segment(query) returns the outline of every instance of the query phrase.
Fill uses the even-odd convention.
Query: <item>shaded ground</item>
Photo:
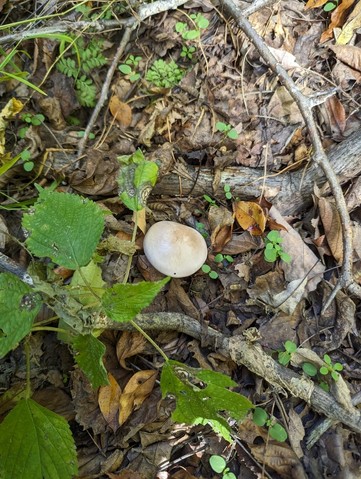
[[[78,52],[49,37],[23,40],[8,71],[29,71],[28,80],[43,90],[47,97],[6,76],[0,86],[2,107],[13,96],[25,104],[23,110],[6,124],[4,162],[28,148],[31,156],[9,169],[0,177],[2,193],[3,252],[26,268],[29,259],[17,240],[24,240],[20,225],[22,208],[37,195],[34,182],[46,187],[57,180],[59,190],[88,196],[112,212],[106,219],[107,235],[130,241],[133,217],[117,197],[117,158],[141,148],[147,158],[159,163],[159,184],[148,200],[145,221],[148,226],[159,220],[174,220],[197,228],[207,239],[209,250],[207,265],[219,275],[216,280],[201,271],[186,279],[173,279],[146,312],[180,312],[227,335],[241,335],[252,326],[258,330],[262,347],[275,357],[287,340],[343,364],[343,375],[352,396],[360,391],[359,303],[341,292],[325,314],[320,311],[337,280],[342,254],[342,237],[338,213],[331,196],[323,196],[322,184],[315,184],[307,206],[298,205],[291,217],[286,215],[296,198],[276,199],[280,191],[267,187],[267,177],[282,177],[286,171],[304,172],[305,180],[312,155],[311,141],[298,107],[232,20],[226,20],[208,1],[196,2],[147,18],[133,33],[118,64],[125,65],[131,54],[136,60],[112,76],[107,103],[97,117],[79,160],[78,146],[97,100],[123,33],[113,20],[131,17],[127,4],[110,2],[107,16],[101,3],[88,4],[65,15],[67,20],[89,22],[93,14],[104,28],[102,34],[78,24]],[[222,454],[237,477],[338,478],[361,477],[359,435],[340,424],[328,429],[309,450],[305,445],[321,418],[302,400],[278,390],[207,345],[207,341],[192,340],[189,335],[166,331],[152,336],[169,357],[195,367],[210,368],[229,375],[239,384],[238,391],[279,419],[288,432],[289,440],[280,444],[250,420],[234,426],[234,444],[228,445],[208,428],[178,425],[169,420],[173,404],[170,398],[162,399],[158,382],[140,407],[133,409],[122,425],[107,423],[98,406],[98,391],[93,391],[79,369],[74,368],[69,350],[49,331],[32,335],[32,386],[35,400],[70,419],[79,454],[80,477],[141,478],[166,478],[219,477],[209,468],[209,455]],[[322,144],[328,151],[360,130],[360,60],[359,35],[355,34],[354,45],[337,45],[328,32],[329,15],[320,9],[306,10],[303,3],[293,0],[260,9],[250,21],[304,94],[322,92],[336,86],[338,91],[315,110]],[[139,335],[107,330],[101,336],[107,348],[105,366],[123,388],[136,371],[159,369],[163,361]],[[0,382],[3,391],[21,387],[26,373],[21,347],[2,360]],[[357,176],[343,185],[354,230],[354,260],[357,267],[361,256],[359,183]],[[231,187],[229,198],[222,191],[221,172],[230,167],[236,180],[243,168],[255,169],[261,178],[250,177],[255,196],[238,196]],[[291,256],[291,263],[264,261],[264,236],[276,225],[283,225],[283,249]],[[157,280],[162,276],[150,266],[142,252],[143,232],[139,231],[129,282]],[[102,266],[104,280],[111,284],[123,279],[128,257],[107,251]],[[2,25],[34,17],[34,2],[19,2],[11,6],[0,1]],[[183,76],[175,85],[155,84],[147,74],[158,59],[175,62],[177,70],[166,77]],[[183,39],[177,24],[186,22],[188,30],[195,28],[188,15],[199,12],[209,22],[197,39]],[[39,4],[37,16],[51,14],[56,16],[29,24],[33,29],[63,21],[59,13],[71,6]],[[243,230],[239,200],[259,200],[263,210],[250,214],[251,224]],[[198,178],[208,168],[214,189],[194,194]],[[169,175],[175,176],[174,195],[162,194],[162,179]],[[237,131],[234,139],[216,128],[219,121]],[[253,235],[263,216],[269,218],[264,235]],[[2,58],[15,46],[17,38],[2,45]],[[346,394],[327,377],[330,394]],[[191,180],[195,187],[183,195],[182,182]],[[6,33],[26,32],[29,26],[18,25]],[[81,60],[83,88],[79,87],[78,54]],[[217,252],[233,258],[215,261]],[[89,50],[89,63],[82,54]],[[40,125],[33,119],[40,113]]]

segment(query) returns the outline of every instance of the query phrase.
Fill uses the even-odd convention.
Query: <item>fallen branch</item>
[[[356,432],[361,433],[361,413],[357,408],[347,409],[341,405],[329,394],[324,391],[310,380],[280,365],[264,352],[260,345],[241,336],[227,337],[212,328],[201,325],[198,321],[183,314],[171,312],[167,313],[155,313],[138,315],[136,319],[137,324],[145,331],[167,331],[171,330],[184,333],[200,341],[205,341],[215,349],[234,361],[239,365],[243,365],[252,372],[262,377],[270,384],[278,390],[286,390],[294,396],[305,400],[316,411],[324,415],[332,421],[343,423]],[[116,323],[103,318],[95,327],[119,330],[134,330],[130,323]]]

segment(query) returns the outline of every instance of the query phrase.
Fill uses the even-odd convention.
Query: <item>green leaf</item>
[[[201,16],[197,19],[197,26],[201,29],[205,29],[209,26],[209,22],[205,17]]]
[[[199,37],[200,36],[200,32],[197,30],[190,30],[184,33],[183,34],[183,38],[186,40],[193,40]]]
[[[268,413],[263,409],[264,408],[256,407],[253,412],[253,422],[257,425],[262,427],[263,426],[264,426],[268,419]]]
[[[132,74],[132,69],[129,65],[123,64],[118,67],[121,73],[125,74],[126,75],[130,74],[131,72]]]
[[[25,242],[33,254],[39,257],[49,257],[54,262],[60,265],[74,270],[89,263],[102,234],[104,227],[103,213],[97,205],[93,202],[75,195],[43,190],[34,206],[34,213],[24,214],[22,226],[29,231],[30,235]]]
[[[105,345],[91,334],[86,335],[79,335],[75,337],[72,343],[74,348],[77,352],[75,356],[75,360],[79,366],[84,372],[92,385],[95,388],[109,383],[106,370],[103,363],[103,359],[106,349]]]
[[[217,262],[222,262],[224,258],[222,254],[220,253],[219,253],[214,257],[214,261]]]
[[[287,253],[283,252],[285,251],[281,251],[280,250],[279,255],[282,261],[285,261],[283,262],[287,263],[291,262],[291,256]]]
[[[338,381],[340,376],[338,372],[334,371],[332,371],[331,374],[331,376],[334,380],[336,382]]]
[[[227,464],[224,458],[218,455],[213,455],[209,458],[209,462],[214,472],[218,473],[222,473],[226,467],[228,465]]]
[[[117,158],[121,165],[118,177],[119,191],[120,200],[132,211],[139,211],[145,207],[147,199],[152,188],[156,184],[158,173],[158,166],[154,162],[145,160],[143,153],[138,149],[134,154]]]
[[[279,243],[283,241],[283,240],[280,235],[278,231],[276,230],[271,230],[267,235],[267,239],[273,243]]]
[[[71,293],[82,305],[95,305],[104,292],[105,283],[102,278],[102,270],[95,262],[91,260],[88,265],[81,268],[74,273],[71,282]]]
[[[71,479],[77,475],[77,461],[75,447],[71,432],[68,424],[64,418],[41,406],[31,399],[22,399],[6,417],[0,425],[0,477],[6,479]]]
[[[161,377],[161,387],[163,398],[168,394],[176,396],[176,408],[171,417],[176,421],[191,424],[210,424],[214,431],[222,435],[226,440],[231,442],[230,428],[227,422],[221,413],[225,410],[227,415],[237,419],[243,419],[253,404],[245,397],[229,390],[225,388],[234,385],[233,381],[219,373],[188,368],[184,365],[175,361],[168,361],[163,367]]]
[[[210,270],[209,275],[210,278],[215,280],[216,279],[219,277],[218,273],[215,271],[211,271]]]
[[[282,351],[278,353],[278,361],[281,365],[286,366],[289,364],[291,358],[291,354],[287,351]]]
[[[182,33],[185,29],[186,31],[187,25],[185,23],[181,22],[177,22],[175,26],[175,29],[177,33]]]
[[[235,140],[238,139],[238,133],[233,127],[227,134],[227,136],[231,139]]]
[[[287,340],[284,344],[285,350],[291,353],[295,352],[297,350],[297,346],[293,341]]]
[[[318,370],[316,366],[311,363],[306,363],[308,362],[304,363],[303,362],[302,368],[305,373],[311,377],[313,377],[317,375]]]
[[[24,163],[23,167],[26,172],[29,172],[33,170],[34,166],[34,162],[30,161],[26,161],[28,162]]]
[[[151,304],[154,298],[168,281],[171,278],[167,277],[162,280],[155,282],[142,282],[134,284],[117,284],[106,290],[102,298],[102,304],[104,311],[113,321],[122,322],[127,322],[132,320],[146,307]]]
[[[329,365],[333,364],[332,363],[332,361],[329,355],[327,354],[325,354],[323,358],[324,362]]]
[[[227,125],[225,123],[221,122],[217,122],[215,126],[218,131],[223,132],[227,129]]]
[[[236,475],[234,473],[230,472],[225,472],[227,473],[223,474],[223,479],[237,479]]]
[[[335,371],[342,371],[343,369],[343,365],[337,362],[338,363],[335,363],[333,367]]]
[[[41,298],[38,294],[33,292],[31,288],[14,275],[9,273],[2,273],[0,276],[0,358],[6,355],[10,350],[14,349],[23,338],[30,332],[32,324],[40,309],[42,303]]]
[[[328,4],[327,2],[325,6],[324,4],[323,10],[326,12],[330,12],[335,9],[337,5],[334,3],[328,2]]]
[[[277,251],[272,247],[271,249],[266,247],[266,248],[264,251],[264,257],[267,262],[272,262],[276,261],[277,257]]]
[[[277,423],[275,424],[269,428],[269,433],[272,438],[280,442],[285,442],[288,436],[288,435],[286,431],[283,426]]]
[[[327,375],[329,373],[329,369],[328,368],[323,366],[323,368],[322,366],[319,370],[320,374],[325,375]]]
[[[202,269],[203,272],[208,274],[209,272],[210,274],[211,268],[209,265],[205,264],[204,264],[201,269]]]

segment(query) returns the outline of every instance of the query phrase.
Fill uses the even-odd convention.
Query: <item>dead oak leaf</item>
[[[333,255],[335,259],[338,263],[342,263],[343,253],[342,228],[339,214],[335,205],[325,198],[319,198],[318,206],[319,206],[320,215],[324,228],[327,241]]]
[[[128,382],[119,398],[119,416],[118,420],[120,427],[127,420],[133,411],[139,408],[152,391],[156,380],[157,372],[153,370],[143,370],[134,374]]]
[[[126,364],[125,360],[128,358],[141,353],[144,351],[146,345],[146,341],[143,335],[137,332],[129,332],[125,331],[121,336],[117,343],[116,348],[116,352],[119,363],[123,369],[129,369]]]
[[[248,201],[239,201],[234,203],[234,210],[237,221],[241,227],[245,230],[249,231],[251,235],[256,236],[260,236],[264,232],[266,223],[266,216],[262,208],[257,203]]]

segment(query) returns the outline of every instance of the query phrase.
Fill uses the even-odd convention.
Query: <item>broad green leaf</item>
[[[132,72],[132,68],[129,65],[123,64],[118,67],[120,71],[124,74],[129,74]]]
[[[102,272],[100,266],[93,261],[90,261],[89,264],[74,272],[71,282],[71,293],[82,305],[95,305],[104,292],[105,283],[102,278]]]
[[[109,383],[106,370],[103,363],[103,358],[106,349],[105,345],[91,334],[86,335],[78,335],[73,341],[73,346],[77,353],[75,356],[75,360],[79,366],[84,372],[92,385],[95,388]]]
[[[290,353],[295,352],[297,350],[297,346],[293,341],[287,340],[284,344],[285,350],[289,352]]]
[[[167,277],[162,280],[155,282],[142,282],[134,284],[117,284],[106,290],[102,298],[102,302],[103,308],[108,317],[114,321],[123,322],[127,322],[133,320],[144,308],[148,306],[163,287],[170,279]]]
[[[316,366],[310,363],[306,363],[308,362],[302,364],[302,368],[305,373],[310,376],[313,377],[317,375],[318,370]]]
[[[146,202],[149,195],[156,182],[158,173],[158,167],[156,163],[145,160],[144,156],[140,149],[138,150],[132,155],[118,157],[121,166],[120,167],[118,179],[119,189],[119,194],[120,198],[127,208],[128,208],[132,211],[140,211],[146,206]]]
[[[269,433],[272,438],[280,442],[285,442],[288,436],[288,435],[286,431],[283,426],[277,423],[275,424],[269,428]]]
[[[214,472],[221,473],[223,472],[227,465],[227,464],[224,458],[218,455],[212,455],[209,460],[210,465]]]
[[[31,288],[14,275],[9,273],[2,273],[0,276],[0,358],[6,355],[10,350],[14,349],[23,338],[30,332],[32,324],[40,309],[41,305],[41,298],[38,294],[33,292]]]
[[[64,418],[41,406],[31,399],[22,399],[6,417],[0,425],[0,478],[5,479],[71,479],[77,475],[77,461],[74,441],[68,424]]]
[[[234,386],[233,381],[219,373],[189,368],[175,361],[169,361],[163,366],[161,378],[161,387],[163,398],[168,394],[176,396],[176,408],[172,415],[173,419],[178,422],[192,424],[210,424],[214,431],[220,434],[227,440],[231,442],[230,428],[222,413],[224,411],[226,415],[238,419],[242,419],[253,406],[249,400],[240,394],[230,391],[225,387]],[[216,383],[210,382],[214,379]],[[205,386],[206,380],[209,381]]]
[[[256,407],[253,412],[253,421],[256,425],[260,426],[264,426],[268,419],[268,414],[263,408],[257,407]]]
[[[95,203],[76,195],[43,190],[34,206],[34,213],[24,214],[23,227],[27,229],[30,235],[26,243],[31,252],[38,257],[49,257],[54,262],[60,265],[74,270],[89,263],[102,234],[104,227],[103,213]]]

